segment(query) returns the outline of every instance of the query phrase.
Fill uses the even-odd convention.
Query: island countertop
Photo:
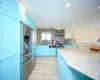
[[[88,49],[89,48],[84,48],[80,49],[57,49],[60,54],[69,66],[86,75],[90,77],[95,80],[100,80],[100,52],[93,51]]]

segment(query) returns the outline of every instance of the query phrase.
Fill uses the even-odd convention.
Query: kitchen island
[[[100,68],[99,70],[100,64],[100,52],[93,51],[88,48],[83,48],[79,49],[57,49],[57,66],[60,79],[61,80],[100,80]]]

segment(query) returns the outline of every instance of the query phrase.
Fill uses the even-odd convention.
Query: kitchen
[[[99,77],[100,72],[99,68],[100,64],[100,22],[99,24],[100,18],[100,1],[98,0],[0,0],[0,80],[100,80],[100,75]]]

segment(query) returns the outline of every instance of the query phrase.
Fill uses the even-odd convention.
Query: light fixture
[[[75,24],[72,25],[75,26]]]
[[[69,2],[64,6],[67,8],[69,8],[71,5],[71,3]]]
[[[59,22],[57,22],[57,25],[59,25]]]
[[[90,24],[92,26],[95,24]]]
[[[98,7],[99,9],[100,7],[100,6]]]
[[[39,22],[37,22],[37,25],[39,25]]]

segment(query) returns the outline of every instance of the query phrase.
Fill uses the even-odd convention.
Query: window
[[[50,41],[51,39],[51,33],[49,32],[41,32],[41,41],[46,40]]]

